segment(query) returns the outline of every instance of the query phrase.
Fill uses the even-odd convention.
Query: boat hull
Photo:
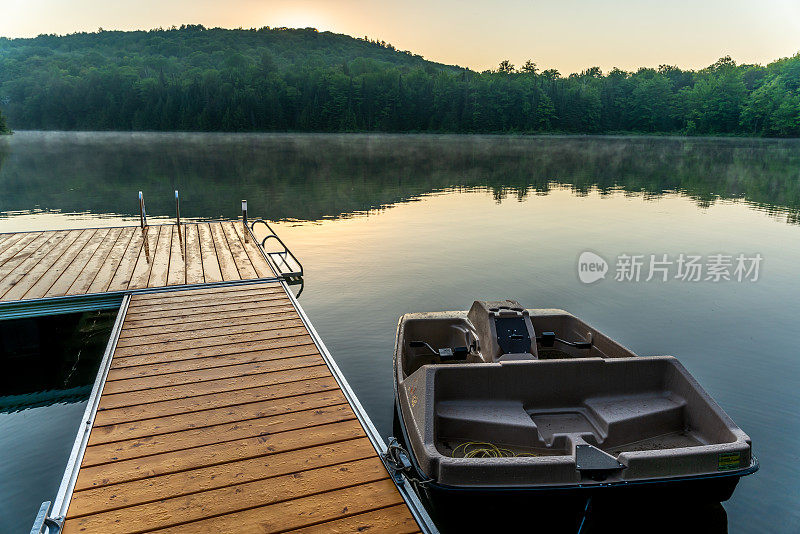
[[[720,504],[731,497],[741,477],[756,472],[759,466],[754,456],[748,468],[725,473],[656,480],[619,482],[604,484],[553,486],[478,487],[443,485],[429,479],[421,469],[408,442],[408,436],[400,403],[395,395],[394,418],[394,433],[400,444],[410,452],[412,466],[410,476],[416,491],[443,532],[476,532],[491,528],[510,528],[533,514],[537,517],[537,524],[557,531],[574,532],[580,523],[588,520],[603,530],[613,527],[618,532],[635,531],[642,527],[642,522],[650,524],[650,531],[664,531],[685,527],[688,520],[705,532],[727,532],[727,521],[725,511]],[[625,509],[625,520],[618,516],[622,502]]]

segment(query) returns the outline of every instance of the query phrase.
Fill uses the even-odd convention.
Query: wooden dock
[[[247,238],[241,223],[225,222],[170,224],[144,227],[124,227],[0,234],[0,302],[39,299],[43,298],[128,291],[172,286],[272,278],[276,275],[253,239]]]
[[[63,532],[109,534],[157,532],[208,533],[436,532],[407,483],[393,480],[379,456],[385,446],[297,302],[254,239],[252,231],[233,221],[133,228],[109,228],[0,235],[0,306],[35,307],[37,302],[69,302],[99,294],[122,293],[119,315],[50,517],[65,517]]]

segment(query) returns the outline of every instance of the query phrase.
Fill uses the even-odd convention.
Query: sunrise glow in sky
[[[741,63],[765,63],[800,52],[800,0],[604,0],[282,0],[0,0],[0,37],[28,37],[43,33],[65,33],[103,29],[146,29],[184,24],[202,24],[208,27],[310,27],[351,35],[381,39],[435,61],[481,70],[494,67],[504,58],[518,65],[530,58],[543,68],[555,68],[566,74],[597,65],[606,71],[615,66],[628,70],[667,63],[686,68],[704,68],[726,53]]]

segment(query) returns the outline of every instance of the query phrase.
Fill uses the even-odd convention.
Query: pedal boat
[[[640,357],[565,311],[554,309],[525,309],[514,300],[494,302],[476,301],[468,312],[409,313],[399,320],[394,358],[396,447],[405,454],[406,474],[434,507],[456,504],[460,510],[468,510],[471,496],[478,507],[497,497],[510,507],[512,497],[521,497],[520,503],[545,505],[547,499],[530,500],[531,495],[555,497],[560,505],[571,501],[580,509],[590,494],[599,498],[623,493],[628,504],[639,497],[717,503],[729,499],[740,477],[755,472],[759,466],[752,454],[750,438],[743,432],[673,356]]]

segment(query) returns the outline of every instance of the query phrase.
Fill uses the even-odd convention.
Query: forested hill
[[[129,32],[105,31],[28,39],[0,39],[0,109],[12,129],[290,131],[346,131],[532,133],[542,132],[597,133],[623,132],[800,136],[800,56],[778,60],[766,66],[739,65],[726,56],[704,70],[688,71],[669,66],[628,72],[615,69],[605,75],[597,68],[565,76],[552,69],[542,70],[530,61],[518,69],[504,60],[496,70],[480,73],[432,62],[386,43],[308,29],[265,28],[246,30],[207,29],[201,26]]]

